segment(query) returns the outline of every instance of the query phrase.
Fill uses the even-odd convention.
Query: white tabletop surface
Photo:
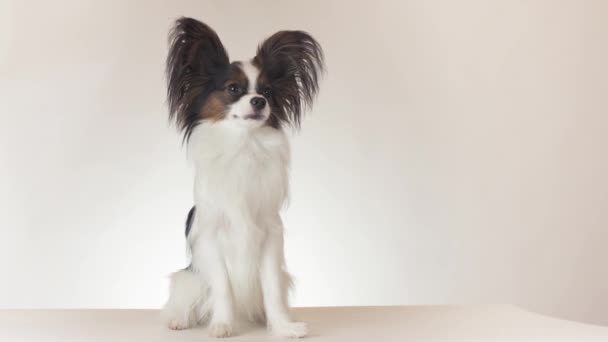
[[[491,306],[425,306],[294,308],[294,315],[300,320],[308,322],[311,333],[305,340],[318,341],[467,341],[608,341],[608,327],[597,326],[556,319],[525,311],[512,306],[495,305]],[[169,330],[161,323],[158,310],[0,310],[0,341],[114,341],[218,341],[207,336],[204,326],[182,331]],[[280,341],[285,339],[270,336],[262,327],[242,331],[240,336],[230,338],[229,341]]]

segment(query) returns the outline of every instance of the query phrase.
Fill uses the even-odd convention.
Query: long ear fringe
[[[191,18],[182,17],[176,21],[169,34],[169,51],[166,62],[167,96],[169,111],[169,119],[175,122],[179,129],[184,132],[184,140],[187,139],[198,122],[197,100],[209,87],[214,75],[218,69],[227,66],[229,62],[228,55],[216,33],[208,26],[201,22]]]
[[[265,40],[258,48],[256,60],[262,63],[281,63],[287,65],[285,77],[291,82],[290,91],[286,91],[280,100],[279,108],[275,114],[280,121],[292,125],[295,129],[299,128],[303,114],[307,110],[311,108],[319,88],[320,78],[325,68],[323,51],[319,43],[307,33],[302,31],[280,31]]]

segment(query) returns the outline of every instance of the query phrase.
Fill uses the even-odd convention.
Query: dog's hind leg
[[[168,300],[162,310],[162,315],[170,329],[178,330],[182,329],[186,329],[196,325],[199,319],[199,307],[204,299],[204,287],[199,276],[191,271],[189,266],[189,268],[176,272],[171,275],[170,295]]]

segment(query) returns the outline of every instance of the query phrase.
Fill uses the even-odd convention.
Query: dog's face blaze
[[[300,31],[281,31],[268,38],[259,46],[256,54],[250,61],[234,62],[230,63],[227,53],[216,33],[206,25],[194,19],[182,18],[177,21],[170,35],[170,49],[167,61],[168,99],[170,116],[184,133],[184,138],[188,139],[195,126],[204,121],[222,121],[228,124],[248,128],[253,128],[267,125],[278,129],[283,125],[299,126],[304,109],[311,105],[318,89],[318,80],[323,68],[323,55],[320,45],[307,33]]]

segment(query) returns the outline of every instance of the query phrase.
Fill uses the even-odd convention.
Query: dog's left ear
[[[297,128],[300,124],[302,113],[306,108],[311,106],[319,87],[320,76],[324,69],[323,51],[318,42],[306,32],[300,31],[280,31],[265,40],[259,47],[253,61],[266,75],[272,91],[272,114],[279,123],[291,124]]]

